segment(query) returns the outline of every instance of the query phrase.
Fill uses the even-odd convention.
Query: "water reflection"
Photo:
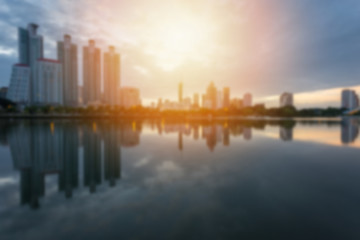
[[[39,199],[45,195],[45,175],[58,174],[58,190],[65,193],[66,198],[71,198],[74,190],[79,186],[79,144],[80,146],[79,135],[83,137],[83,143],[84,153],[83,158],[84,186],[88,187],[91,193],[96,192],[96,186],[102,183],[102,174],[107,182],[108,181],[110,186],[115,186],[116,182],[121,176],[121,145],[133,145],[134,141],[132,137],[127,138],[122,135],[122,128],[113,123],[108,123],[104,122],[100,124],[95,122],[78,124],[71,122],[38,122],[22,122],[11,127],[7,135],[10,147],[14,168],[20,171],[20,188],[21,204],[28,204],[35,209],[39,207]]]
[[[281,120],[233,121],[229,120],[209,121],[194,121],[130,120],[112,121],[108,120],[0,121],[0,157],[0,239],[48,239],[115,239],[120,237],[126,239],[204,239],[263,239],[269,236],[275,239],[293,239],[293,232],[299,234],[297,239],[308,239],[307,233],[315,234],[317,239],[357,239],[360,194],[358,193],[360,178],[359,173],[359,120],[355,118],[342,119],[285,121]]]
[[[359,134],[359,123],[358,119],[353,119],[349,118],[351,119],[345,119],[342,121],[341,128],[341,139],[342,143],[347,144],[353,143],[355,141]]]
[[[232,139],[240,138],[249,141],[263,134],[286,141],[298,140],[303,141],[312,141],[326,144],[339,145],[343,144],[358,147],[356,140],[359,134],[359,120],[355,118],[344,119],[340,122],[328,121],[322,122],[323,128],[317,123],[316,128],[312,127],[315,122],[307,121],[228,121],[206,122],[196,121],[184,123],[180,122],[150,121],[123,121],[119,122],[111,121],[23,121],[1,122],[2,131],[0,135],[0,141],[2,145],[9,145],[14,168],[20,172],[20,203],[35,209],[40,208],[40,199],[45,196],[45,176],[54,174],[58,176],[58,190],[64,194],[66,198],[71,198],[75,189],[84,186],[91,193],[97,192],[98,186],[106,182],[111,187],[116,186],[117,180],[121,179],[121,148],[126,147],[134,147],[139,145],[143,127],[151,129],[150,134],[166,135],[171,134],[177,134],[178,150],[183,151],[185,147],[184,140],[191,137],[194,141],[203,141],[212,153],[218,144],[227,147],[231,145]],[[341,143],[335,136],[341,132]],[[334,126],[342,130],[332,131]]]

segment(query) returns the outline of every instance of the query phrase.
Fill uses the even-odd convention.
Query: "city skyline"
[[[189,58],[189,53],[194,49],[188,38],[184,39],[183,47],[174,52],[171,44],[176,44],[178,40],[163,34],[163,30],[155,15],[157,11],[149,12],[146,18],[139,22],[128,20],[140,18],[134,13],[135,5],[130,3],[114,3],[121,11],[133,10],[123,17],[117,17],[118,13],[113,12],[111,3],[105,1],[100,10],[114,18],[114,23],[109,26],[104,26],[105,20],[98,19],[98,14],[92,14],[94,10],[80,2],[74,3],[46,2],[41,6],[37,6],[35,2],[28,1],[16,6],[5,0],[1,12],[7,17],[10,11],[13,16],[19,16],[15,21],[2,19],[2,23],[9,34],[5,36],[0,47],[0,67],[3,75],[0,79],[0,85],[7,85],[10,78],[10,64],[16,58],[15,27],[24,25],[30,22],[36,22],[41,25],[40,34],[46,37],[44,45],[46,57],[56,58],[56,42],[65,33],[69,33],[78,46],[86,46],[87,39],[94,37],[100,48],[106,49],[109,42],[113,43],[124,57],[123,75],[122,80],[123,85],[138,86],[143,94],[143,99],[146,106],[160,95],[164,98],[176,99],[176,90],[168,91],[171,86],[179,82],[181,74],[184,79],[184,83],[196,92],[200,92],[201,86],[207,82],[214,81],[216,85],[232,86],[232,96],[241,96],[246,92],[251,92],[255,97],[254,102],[264,102],[271,107],[272,101],[262,101],[285,91],[293,92],[298,106],[339,106],[340,96],[330,99],[325,95],[313,96],[311,104],[298,101],[297,93],[306,94],[316,90],[320,92],[328,89],[358,86],[360,76],[357,69],[360,49],[354,46],[354,38],[343,39],[347,43],[340,46],[312,51],[316,46],[327,44],[331,46],[334,35],[339,38],[351,35],[357,25],[351,16],[357,17],[355,13],[359,5],[351,5],[349,1],[342,2],[341,8],[335,1],[331,6],[322,1],[311,6],[309,19],[302,19],[292,13],[302,13],[309,8],[309,3],[284,3],[279,0],[274,0],[267,3],[261,0],[255,3],[230,1],[225,4],[215,1],[208,4],[202,1],[190,4],[186,2],[174,1],[163,3],[161,10],[167,9],[175,17],[163,16],[172,24],[193,37],[197,47],[203,40],[203,36],[212,37],[209,43],[216,48],[235,49],[236,55],[231,55],[231,61],[225,58],[227,52],[215,52],[198,54],[202,63],[196,63],[197,59]],[[260,56],[266,61],[267,52],[256,52],[255,59],[251,61],[248,51],[253,50],[255,46],[249,46],[249,50],[241,49],[248,44],[245,40],[257,40],[261,42],[262,38],[265,49],[272,53],[280,46],[279,42],[286,42],[281,47],[280,56],[275,54],[274,64],[283,59],[291,60],[286,64],[282,61],[274,66],[267,62],[257,62]],[[341,26],[334,29],[327,28],[335,18],[331,13],[336,13],[342,16]],[[220,21],[218,15],[227,11],[232,17],[241,12],[239,22],[233,19]],[[255,69],[262,68],[260,76],[246,75],[243,69],[251,66]],[[163,40],[158,47],[154,47],[154,39],[148,39],[145,34],[152,31],[155,39],[163,35]],[[291,40],[292,29],[290,24],[305,37],[301,40]],[[193,10],[205,4],[207,8],[201,17],[194,16]],[[221,40],[215,38],[221,29],[220,23],[224,24],[224,34],[229,38]],[[255,22],[254,15],[261,12],[269,8],[268,15]],[[254,21],[264,32],[253,32],[248,29]],[[150,92],[145,92],[155,79],[160,87]],[[321,26],[325,28],[321,38],[311,33]],[[77,9],[82,13],[76,21],[72,16],[73,9]],[[58,26],[46,20],[62,16]],[[150,6],[144,2],[136,6],[140,12]],[[236,28],[232,34],[228,28],[232,25],[242,27],[244,33]],[[214,61],[205,63],[203,56],[215,56]],[[40,13],[36,15],[21,14],[25,9]],[[175,59],[168,59],[170,53],[176,53],[180,51],[179,57]],[[305,30],[311,20],[320,23]],[[289,21],[289,25],[281,26],[281,17]],[[53,15],[53,5],[63,11]],[[324,9],[330,13],[326,15],[315,14]],[[298,55],[294,46],[300,46],[303,51]],[[99,26],[90,26],[95,20],[99,20]],[[242,40],[237,46],[233,44],[235,39]],[[275,37],[278,32],[283,33],[279,40]],[[143,30],[144,23],[149,24],[149,29]],[[265,29],[270,19],[272,28]],[[315,64],[301,65],[306,60]],[[170,70],[166,63],[177,66]],[[191,23],[197,23],[191,28],[186,28]],[[82,56],[82,51],[79,47],[78,56]],[[215,29],[209,29],[209,21]],[[202,29],[198,35],[195,30]],[[270,66],[274,67],[272,71],[268,70]],[[79,81],[83,81],[79,72]],[[332,65],[326,66],[328,60]],[[285,89],[278,90],[280,85]],[[140,42],[144,42],[145,46],[141,46]],[[249,20],[241,22],[242,18]],[[339,52],[345,52],[339,57]],[[116,32],[116,25],[120,30]],[[82,63],[78,63],[81,70]],[[105,33],[99,35],[99,31]],[[283,73],[272,73],[278,71]]]

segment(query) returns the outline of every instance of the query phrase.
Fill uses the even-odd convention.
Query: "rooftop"
[[[38,61],[49,62],[56,63],[60,63],[60,61],[53,59],[39,58]]]
[[[14,66],[23,67],[29,67],[29,65],[20,63],[16,63],[18,64],[14,64]]]

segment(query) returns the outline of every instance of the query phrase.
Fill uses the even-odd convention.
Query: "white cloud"
[[[11,48],[3,47],[5,46],[0,46],[0,55],[11,56],[16,56],[16,52],[17,53],[15,49]]]

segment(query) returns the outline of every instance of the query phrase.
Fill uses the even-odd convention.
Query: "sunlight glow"
[[[147,47],[146,52],[155,56],[157,64],[165,71],[171,71],[188,60],[198,60],[204,56],[207,50],[204,44],[210,40],[210,22],[207,22],[203,19],[194,17],[187,14],[176,14],[165,19],[161,22],[153,26],[153,40]]]

